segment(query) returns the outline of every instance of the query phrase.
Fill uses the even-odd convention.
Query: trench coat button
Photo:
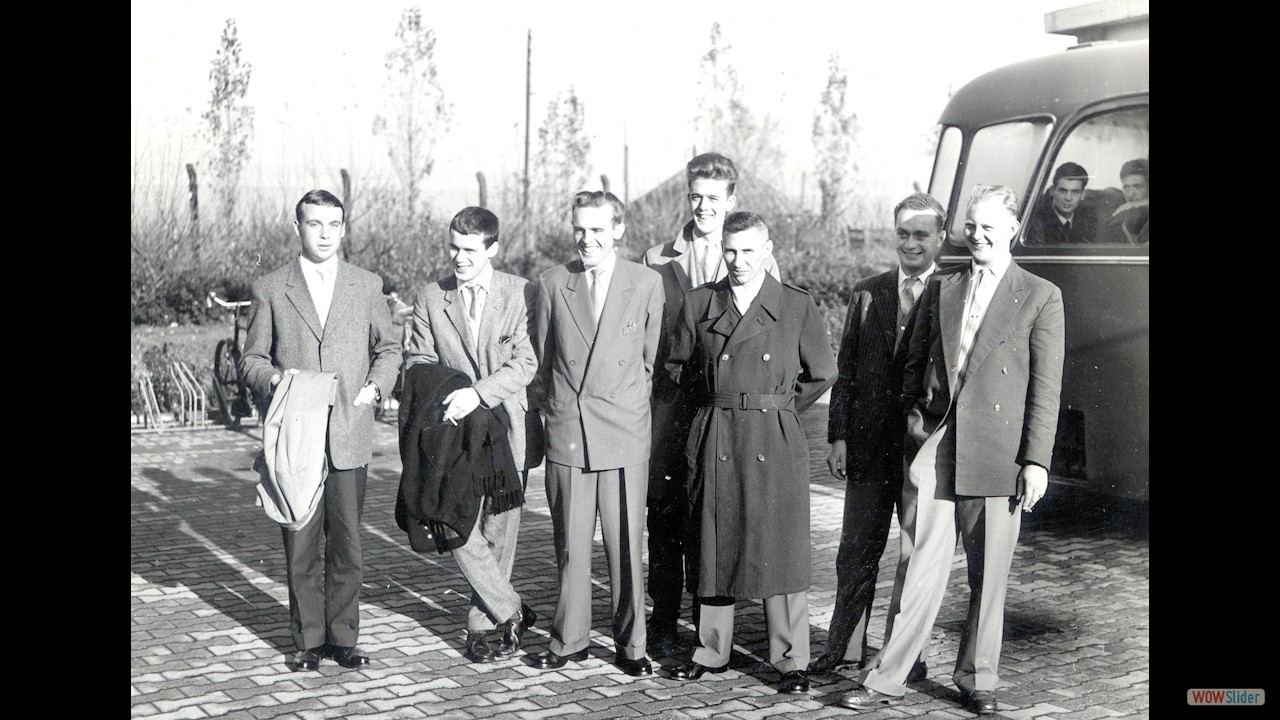
[[[757,460],[761,462],[764,462],[766,458],[764,454],[758,454],[757,456]]]
[[[619,366],[624,366],[625,364],[625,360],[619,360],[618,363]]]
[[[727,461],[728,458],[726,454],[720,454],[719,456],[719,460],[722,461]]]
[[[1002,374],[1008,374],[1008,370],[1007,367],[1003,367],[1001,370]]]
[[[993,408],[995,410],[994,411],[998,412],[1000,410],[1000,406],[999,404],[995,404]]]
[[[730,356],[727,354],[723,354],[721,357],[721,361],[728,361]]]
[[[770,354],[766,353],[762,356],[762,361],[768,362],[771,358]]]

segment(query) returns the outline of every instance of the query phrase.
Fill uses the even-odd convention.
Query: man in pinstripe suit
[[[839,374],[830,399],[828,441],[832,444],[828,464],[834,477],[847,479],[842,533],[837,558],[837,592],[826,650],[812,665],[814,672],[826,672],[847,664],[859,666],[867,660],[866,634],[881,556],[886,546],[892,514],[902,490],[904,421],[899,400],[909,321],[913,307],[930,275],[937,269],[934,260],[945,238],[945,210],[932,196],[916,192],[894,207],[898,267],[859,281],[853,288],[838,355]],[[910,555],[910,543],[905,543],[901,557],[885,634],[890,633],[901,590],[902,569]],[[911,680],[923,679],[926,669],[921,661],[913,668]]]

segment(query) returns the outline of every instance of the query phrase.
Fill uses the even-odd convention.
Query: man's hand
[[[1048,481],[1046,469],[1036,464],[1029,463],[1022,466],[1017,479],[1016,492],[1021,508],[1024,512],[1031,512],[1033,507],[1046,493]]]
[[[370,383],[362,387],[353,402],[353,406],[358,407],[362,405],[371,404],[375,403],[378,392],[376,385]]]
[[[474,388],[468,387],[451,392],[444,400],[445,408],[443,420],[454,425],[473,411],[480,405],[480,398]]]
[[[847,450],[847,444],[845,440],[836,440],[831,446],[831,450],[827,460],[828,467],[831,473],[834,477],[842,479],[846,477],[846,470],[845,465]]]
[[[275,373],[269,378],[270,391],[273,392],[282,379],[282,375],[279,373]],[[297,375],[300,371],[295,368],[286,369],[286,374],[291,375]]]

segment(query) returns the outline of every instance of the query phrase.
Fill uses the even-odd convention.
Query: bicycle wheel
[[[213,362],[213,383],[215,394],[218,404],[219,421],[225,425],[232,425],[239,420],[233,408],[233,404],[238,395],[238,378],[233,340],[224,339],[216,346]]]

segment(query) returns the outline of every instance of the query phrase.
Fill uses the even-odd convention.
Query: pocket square
[[[503,344],[510,342],[513,336],[505,335],[499,338],[498,343]]]

